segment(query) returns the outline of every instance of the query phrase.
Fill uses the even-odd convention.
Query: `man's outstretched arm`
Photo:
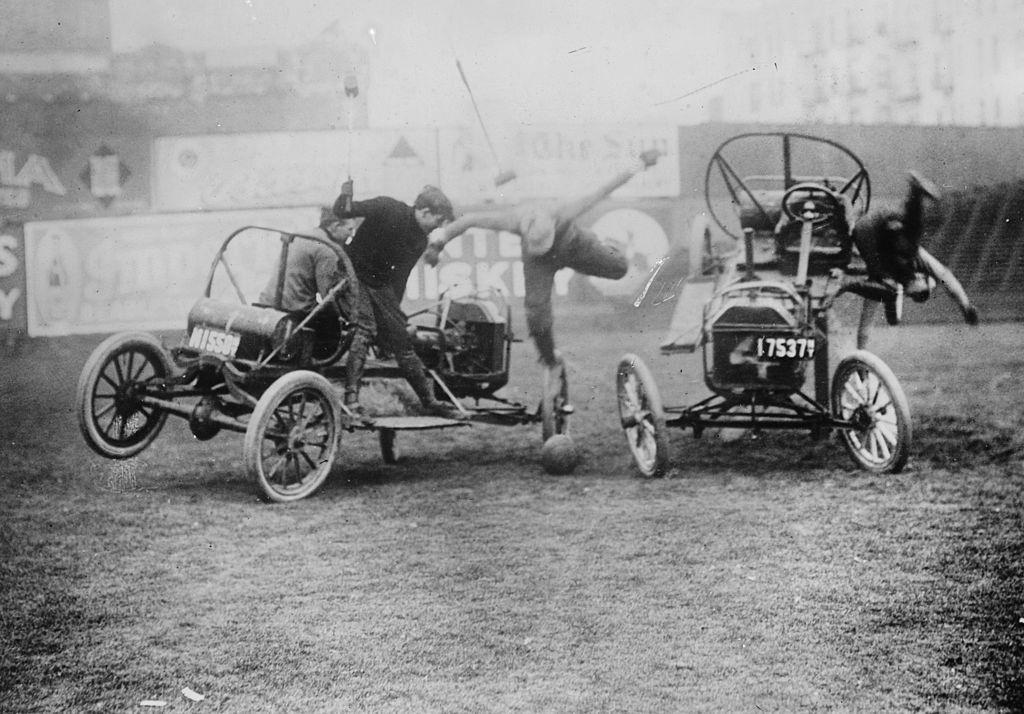
[[[466,214],[431,233],[428,246],[424,256],[426,262],[432,266],[436,266],[439,260],[439,254],[449,242],[471,228],[479,228],[498,231],[517,232],[519,228],[519,219],[514,210],[497,210],[495,211],[483,211]]]
[[[592,192],[575,200],[561,204],[555,211],[556,220],[560,223],[572,221],[588,211],[633,177],[656,163],[661,153],[658,149],[651,149],[641,153],[634,165],[618,174],[610,180]]]

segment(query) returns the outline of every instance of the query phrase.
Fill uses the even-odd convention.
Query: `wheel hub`
[[[865,407],[860,405],[851,416],[851,420],[855,428],[859,431],[867,431],[875,425],[875,416]]]
[[[288,450],[294,451],[303,448],[305,445],[305,429],[303,424],[297,424],[291,428],[288,434],[287,443]]]
[[[136,412],[140,403],[137,385],[133,383],[123,383],[116,387],[113,399],[116,411],[121,417]]]

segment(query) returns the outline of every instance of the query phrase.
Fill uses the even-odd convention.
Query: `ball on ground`
[[[571,473],[579,463],[580,459],[579,453],[572,438],[566,434],[555,434],[545,441],[541,451],[541,457],[544,468],[548,473],[558,475]]]

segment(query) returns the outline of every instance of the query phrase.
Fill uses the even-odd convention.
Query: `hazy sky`
[[[454,63],[459,57],[487,122],[493,123],[664,121],[683,123],[697,120],[707,92],[666,105],[655,106],[746,67],[744,59],[720,46],[729,38],[714,37],[714,11],[727,3],[704,0],[386,0],[343,2],[314,0],[111,0],[113,49],[128,50],[156,41],[190,50],[290,45],[307,41],[336,19],[351,38],[366,42],[373,54],[372,100],[373,123],[394,125],[457,124],[475,121]]]

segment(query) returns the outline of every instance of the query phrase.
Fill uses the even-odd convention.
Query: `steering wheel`
[[[817,227],[831,222],[838,218],[845,218],[845,208],[842,200],[836,192],[820,184],[807,182],[796,184],[788,189],[782,197],[781,208],[788,219],[799,222],[810,221],[813,226]]]

